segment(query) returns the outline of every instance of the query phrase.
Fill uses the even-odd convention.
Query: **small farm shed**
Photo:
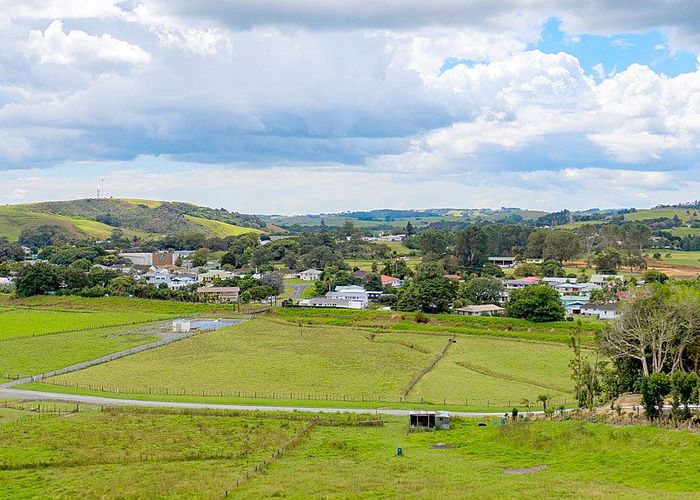
[[[172,331],[178,333],[191,332],[191,322],[188,320],[174,320],[172,323]]]
[[[443,429],[445,430],[450,428],[450,417],[449,412],[441,411],[436,412],[426,411],[411,411],[409,414],[409,427],[412,429]]]

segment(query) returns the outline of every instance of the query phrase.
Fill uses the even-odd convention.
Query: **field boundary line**
[[[284,453],[300,445],[311,433],[319,425],[320,419],[318,416],[313,419],[298,432],[269,455],[266,458],[244,471],[240,477],[236,479],[234,488],[236,489],[248,482],[253,475],[264,473],[269,467],[273,463]],[[223,496],[228,497],[231,492],[225,491]]]
[[[75,364],[62,368],[43,373],[15,379],[5,383],[0,384],[0,388],[11,388],[14,386],[26,383],[35,382],[48,378],[78,371],[83,369],[112,361],[145,351],[163,346],[207,332],[190,332],[183,334],[171,334],[157,341],[144,344],[94,359]],[[246,319],[238,319],[234,325],[247,321]]]
[[[431,364],[427,367],[423,369],[416,375],[413,378],[401,396],[400,401],[404,402],[410,393],[421,380],[436,367],[439,362],[444,358],[447,352],[451,346],[454,342],[454,337],[451,337],[443,349],[435,358]]]
[[[566,393],[568,389],[551,385],[545,385],[540,382],[538,382],[528,379],[518,377],[495,371],[483,366],[463,361],[455,361],[455,364],[465,369],[490,377],[508,381],[522,383],[549,390],[553,390],[559,392]]]

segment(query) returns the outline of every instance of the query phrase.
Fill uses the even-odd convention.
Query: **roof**
[[[322,271],[315,269],[309,269],[304,271],[303,271],[299,274],[305,274],[309,273],[316,274],[322,274]]]
[[[491,261],[514,261],[517,259],[514,257],[488,257],[488,260]]]
[[[494,304],[484,304],[480,305],[470,305],[466,306],[456,309],[457,311],[474,312],[488,312],[503,311],[503,308]]]
[[[382,284],[395,282],[400,281],[402,280],[399,278],[394,277],[385,275],[381,275],[380,277]]]
[[[316,297],[307,300],[309,305],[322,304],[327,304],[341,306],[348,306],[352,300],[348,299],[342,298],[322,297]]]
[[[455,280],[460,280],[462,279],[460,275],[454,274],[446,274],[444,277],[448,279]]]
[[[238,287],[200,287],[197,289],[197,293],[238,293],[241,289]]]
[[[583,306],[582,309],[596,310],[617,311],[617,303],[588,303]]]

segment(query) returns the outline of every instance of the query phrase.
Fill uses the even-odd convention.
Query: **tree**
[[[683,409],[682,418],[688,418],[690,417],[689,405],[698,402],[698,391],[700,388],[700,378],[696,372],[687,372],[679,370],[673,373],[670,380],[671,384],[670,392],[672,399],[672,405],[676,413],[682,405]]]
[[[538,265],[529,263],[525,263],[515,269],[514,274],[515,277],[520,277],[541,276],[543,273],[542,267]]]
[[[405,230],[407,236],[412,236],[415,234],[415,230],[412,223],[409,220],[406,225]]]
[[[281,294],[284,290],[283,275],[277,271],[273,271],[262,276],[259,281],[261,286],[267,286],[275,290],[274,296],[275,295]]]
[[[663,406],[664,399],[670,392],[671,385],[668,375],[656,372],[650,375],[642,380],[640,387],[642,398],[642,405],[644,406],[646,415],[652,420],[658,417]]]
[[[501,294],[504,289],[502,281],[496,278],[488,277],[476,277],[467,281],[462,287],[460,292],[460,296],[472,304],[499,304],[501,300]]]
[[[547,412],[548,404],[551,398],[548,394],[542,394],[537,396],[537,401],[541,403],[543,407],[543,411]]]
[[[650,269],[644,273],[643,278],[645,282],[650,283],[657,283],[664,284],[669,280],[669,276],[662,272],[654,269]]]
[[[420,264],[417,270],[416,277],[410,284],[401,290],[397,308],[404,311],[422,311],[428,313],[436,313],[445,312],[449,310],[456,297],[457,286],[455,282],[444,277],[444,270],[437,264],[433,262]]]
[[[521,289],[512,291],[505,307],[508,314],[513,317],[526,319],[532,321],[538,322],[559,321],[564,319],[565,315],[565,309],[560,300],[558,292],[552,288],[546,285],[532,285]]]
[[[620,319],[607,325],[601,333],[601,345],[609,356],[614,359],[625,359],[630,358],[640,363],[644,377],[659,372],[671,373],[682,367],[685,351],[700,335],[700,293],[687,287],[673,287],[651,284],[632,291],[631,295],[619,305]]]
[[[594,263],[598,272],[605,274],[616,274],[618,269],[622,265],[623,261],[620,252],[612,248],[608,248],[594,258]]]
[[[558,229],[548,231],[544,240],[542,254],[542,258],[547,259],[553,259],[561,262],[572,259],[578,255],[581,247],[579,237],[573,232],[569,230]]]
[[[10,242],[6,237],[0,237],[0,262],[5,261],[22,261],[25,256],[22,246],[15,242]]]
[[[198,267],[205,266],[207,263],[211,253],[208,248],[199,248],[193,252],[188,256],[191,261],[193,267]]]
[[[486,230],[477,226],[469,226],[458,234],[455,253],[460,259],[467,270],[474,272],[481,270],[488,257],[488,251],[489,239]]]
[[[559,260],[552,259],[548,259],[542,264],[541,269],[543,275],[547,277],[564,277],[566,274],[565,270]]]
[[[39,295],[58,290],[61,283],[61,275],[59,267],[48,263],[37,263],[37,264],[24,266],[19,272],[15,281],[16,294],[20,297],[27,297],[35,295]]]
[[[529,234],[527,242],[526,252],[526,256],[530,258],[538,259],[543,258],[545,242],[548,232],[547,230],[543,229],[537,229]]]

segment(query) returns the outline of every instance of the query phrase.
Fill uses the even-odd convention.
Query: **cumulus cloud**
[[[0,0],[0,29],[4,43],[0,59],[0,169],[62,166],[67,161],[124,162],[125,177],[114,176],[113,184],[123,190],[153,189],[176,198],[186,192],[201,198],[223,186],[247,186],[254,196],[236,190],[236,199],[258,211],[306,211],[293,200],[263,201],[255,181],[284,197],[291,196],[291,186],[312,185],[308,209],[325,206],[349,210],[327,188],[333,185],[367,205],[376,201],[362,192],[371,186],[395,193],[381,203],[395,206],[525,204],[518,200],[537,199],[543,209],[591,197],[576,186],[606,186],[595,204],[620,204],[628,191],[648,195],[651,202],[696,186],[687,182],[699,162],[700,126],[700,71],[669,77],[637,64],[610,74],[601,63],[588,75],[577,58],[565,52],[547,54],[536,49],[544,22],[554,16],[562,20],[570,43],[585,33],[612,34],[622,41],[627,33],[658,29],[667,35],[671,50],[694,43],[691,26],[698,21],[695,4],[681,0],[666,8],[666,17],[650,1],[647,9],[625,2],[548,2],[537,0],[455,0],[378,2],[301,0],[243,0],[232,2],[165,0],[114,1],[34,0],[23,2]],[[11,182],[0,196],[11,201],[14,188],[28,190],[32,197],[48,196],[54,188],[82,195],[94,192],[93,180],[46,178]],[[127,169],[143,155],[162,156],[192,165],[187,175],[172,180],[155,166],[138,162],[141,175]],[[192,190],[197,182],[210,188]]]
[[[78,30],[71,30],[65,34],[62,21],[55,20],[44,31],[32,30],[29,34],[29,38],[26,49],[28,54],[38,59],[40,63],[47,64],[91,66],[97,64],[118,64],[141,65],[150,62],[150,55],[139,46],[114,38],[108,34],[97,36]]]

